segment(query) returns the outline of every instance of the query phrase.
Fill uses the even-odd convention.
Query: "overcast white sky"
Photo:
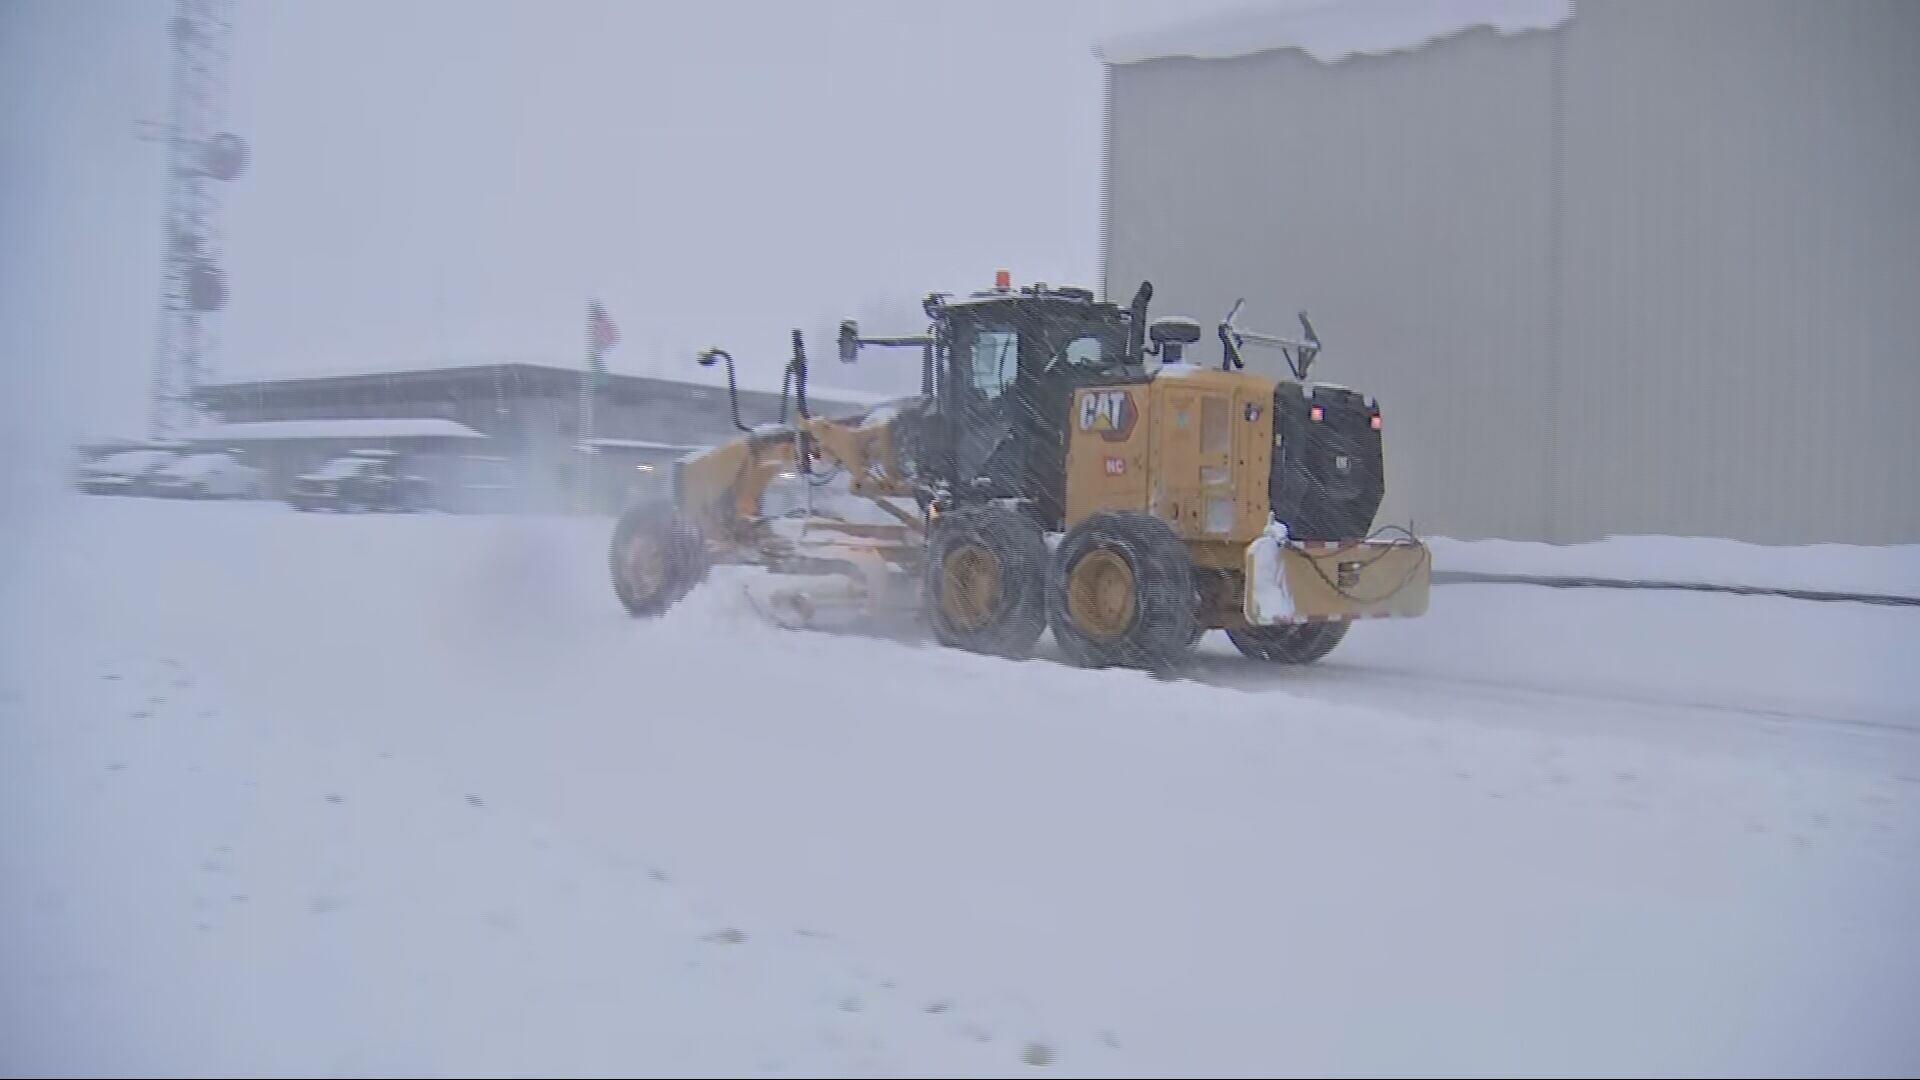
[[[787,326],[819,327],[885,298],[983,286],[1004,265],[1020,280],[1095,282],[1101,67],[1090,49],[1100,37],[1246,4],[1246,0],[1020,0],[647,3],[637,0],[239,0],[229,122],[255,149],[251,171],[228,189],[222,225],[232,292],[219,362],[227,374],[267,374],[334,365],[402,366],[421,356],[517,356],[578,363],[584,297],[601,295],[627,338],[610,360],[617,369],[648,370],[716,342],[769,369],[779,364]],[[169,0],[0,0],[0,347],[9,445],[59,453],[76,437],[143,429],[156,303],[161,165],[158,145],[135,140],[135,120],[165,114]],[[911,389],[913,364],[832,371],[833,383]]]

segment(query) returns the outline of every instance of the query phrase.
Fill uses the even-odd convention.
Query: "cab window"
[[[1018,334],[1011,330],[982,329],[972,337],[970,352],[970,375],[973,388],[988,399],[997,399],[1014,380],[1018,371]]]
[[[1063,361],[1070,366],[1094,368],[1102,367],[1106,359],[1102,340],[1099,336],[1089,335],[1072,339],[1059,351]]]

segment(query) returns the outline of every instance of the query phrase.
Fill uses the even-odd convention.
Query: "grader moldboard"
[[[1199,367],[1187,355],[1201,339],[1200,323],[1179,317],[1147,322],[1150,282],[1123,309],[1079,288],[1011,287],[1003,270],[991,291],[926,297],[926,335],[864,338],[851,320],[839,326],[839,359],[851,364],[865,346],[919,349],[923,392],[838,419],[812,414],[807,401],[808,366],[801,332],[794,330],[786,378],[796,415],[752,428],[740,421],[733,358],[720,348],[701,353],[701,364],[725,363],[738,439],[685,457],[673,465],[672,496],[632,506],[621,515],[609,546],[613,590],[634,617],[659,616],[706,578],[712,563],[754,564],[789,582],[768,598],[781,624],[807,627],[830,611],[917,612],[943,645],[1010,658],[1027,657],[1047,628],[1071,663],[1173,671],[1207,629],[1221,628],[1247,657],[1296,665],[1324,658],[1358,618],[1422,616],[1429,600],[1429,550],[1406,530],[1369,532],[1384,492],[1381,412],[1373,399],[1346,388],[1306,381],[1321,344],[1302,312],[1303,340],[1239,329],[1240,303],[1218,327],[1219,365]],[[1293,377],[1278,379],[1244,370],[1247,343],[1278,348]]]

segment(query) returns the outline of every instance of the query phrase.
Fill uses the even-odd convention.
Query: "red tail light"
[[[1313,405],[1310,411],[1310,419],[1314,422],[1321,422],[1324,417],[1324,411],[1322,407],[1318,405]]]
[[[1381,430],[1382,426],[1382,417],[1377,414],[1371,417],[1370,424],[1371,428],[1376,431]]]
[[[995,287],[1000,290],[1006,290],[1010,288],[1011,280],[1010,271],[1004,269],[996,271],[995,279]]]

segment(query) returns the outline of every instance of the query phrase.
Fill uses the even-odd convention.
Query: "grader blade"
[[[912,576],[887,556],[898,552],[893,546],[834,543],[822,540],[816,532],[791,552],[788,564],[747,587],[747,598],[765,618],[786,629],[843,630],[893,620],[917,609],[917,588]]]
[[[868,614],[871,604],[867,589],[856,578],[834,575],[775,575],[771,580],[743,586],[750,602],[767,620],[784,629],[795,630],[831,629],[840,624],[855,622]]]

